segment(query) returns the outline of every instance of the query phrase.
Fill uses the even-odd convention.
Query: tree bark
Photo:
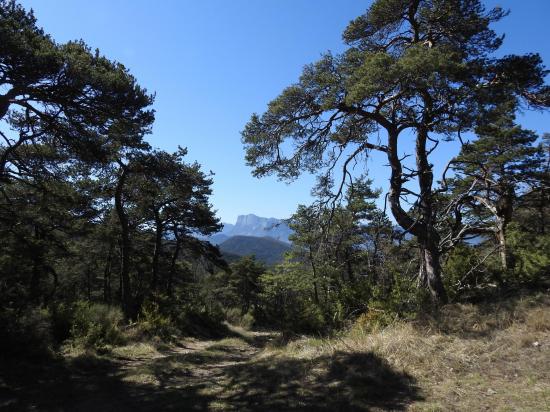
[[[513,186],[510,186],[504,189],[504,193],[497,202],[495,209],[497,213],[496,218],[497,219],[496,230],[497,239],[499,246],[499,252],[501,260],[502,270],[507,271],[510,267],[510,257],[507,249],[506,238],[506,229],[512,218],[514,210],[514,206],[515,192]]]
[[[6,115],[9,109],[10,105],[10,96],[7,94],[3,95],[0,95],[0,121]]]
[[[177,234],[177,230],[174,230],[174,233],[176,240],[174,251],[172,256],[171,263],[167,285],[167,292],[169,296],[173,296],[173,283],[176,267],[177,260],[180,252],[181,246],[181,240]]]
[[[350,281],[351,283],[355,282],[355,275],[352,264],[350,254],[348,249],[345,250],[346,266],[349,283]]]
[[[42,239],[42,234],[40,228],[36,225],[34,225],[34,233],[35,243],[32,247],[32,253],[33,255],[32,260],[33,262],[30,283],[30,297],[32,302],[38,303],[41,294],[40,287],[40,283],[43,276],[44,269],[43,260],[43,252],[39,244]]]
[[[416,160],[418,172],[418,182],[420,190],[420,196],[418,203],[420,217],[415,220],[401,207],[400,198],[403,191],[403,175],[401,162],[398,155],[397,145],[398,133],[396,129],[388,129],[388,158],[391,169],[389,198],[390,209],[398,224],[406,231],[414,235],[418,240],[420,248],[420,268],[419,279],[421,284],[428,288],[433,301],[438,305],[447,303],[448,299],[441,277],[441,272],[439,245],[439,237],[435,228],[432,207],[432,187],[433,177],[431,166],[428,162],[426,150],[427,130],[421,129],[417,131],[416,148]]]
[[[311,264],[313,276],[314,297],[315,304],[319,304],[319,298],[317,280],[317,275],[316,266],[314,260],[313,252],[310,245],[309,247],[308,247],[308,248],[310,264]]]
[[[157,290],[158,284],[159,262],[159,257],[161,253],[162,247],[162,242],[163,224],[160,218],[159,211],[155,209],[155,243],[152,262],[151,290],[153,292]]]
[[[442,281],[441,276],[442,271],[440,261],[440,254],[437,243],[420,241],[421,264],[419,278],[420,283],[429,290],[433,300],[437,305],[447,303],[448,299],[447,294]]]
[[[440,238],[435,226],[435,218],[433,208],[433,194],[432,190],[433,176],[432,165],[428,162],[426,146],[428,135],[428,130],[424,127],[417,128],[416,151],[416,158],[420,196],[418,200],[418,206],[422,224],[420,227],[422,233],[417,236],[420,244],[421,257],[420,280],[423,285],[427,286],[433,300],[437,304],[442,304],[447,303],[448,299],[442,280],[439,245]]]
[[[111,303],[111,277],[112,257],[114,245],[113,243],[110,243],[109,250],[104,270],[104,302],[110,305]]]
[[[126,166],[121,165],[121,171],[115,191],[115,207],[119,221],[121,230],[121,267],[120,271],[121,291],[121,299],[124,313],[127,319],[131,319],[133,315],[130,276],[130,250],[129,225],[128,218],[124,209],[123,190],[128,175],[128,171]]]

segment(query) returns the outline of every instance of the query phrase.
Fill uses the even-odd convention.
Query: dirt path
[[[120,348],[103,356],[84,354],[68,358],[67,362],[43,365],[31,363],[18,370],[14,365],[4,364],[0,376],[0,410],[21,411],[39,410],[52,411],[131,411],[194,410],[233,410],[228,405],[223,406],[223,393],[227,386],[228,370],[251,362],[267,343],[275,337],[275,333],[261,332],[247,332],[241,336],[216,340],[185,339],[168,348],[158,351],[147,345],[137,345]]]
[[[234,337],[217,340],[203,340],[187,339],[162,350],[155,350],[150,346],[142,344],[115,349],[104,356],[81,355],[53,365],[49,363],[43,367],[38,364],[14,365],[5,374],[5,383],[0,378],[0,410],[13,411],[100,412],[183,411],[351,411],[404,410],[409,403],[418,398],[417,389],[409,376],[393,370],[382,360],[371,354],[355,354],[337,353],[329,357],[317,357],[313,360],[279,356],[264,350],[267,343],[275,338],[275,334],[263,332],[251,332]]]

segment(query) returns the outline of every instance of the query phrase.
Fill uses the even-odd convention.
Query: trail
[[[0,410],[83,411],[151,411],[174,410],[233,410],[229,405],[223,405],[224,393],[228,384],[228,370],[253,362],[254,358],[276,334],[268,332],[246,332],[244,339],[236,337],[217,340],[184,339],[166,349],[136,356],[118,356],[111,354],[105,357],[81,356],[73,359],[71,363],[63,366],[32,368],[24,373],[14,375],[20,384],[11,386],[8,395],[3,396],[0,384]]]
[[[79,356],[44,366],[37,364],[13,365],[5,374],[5,382],[0,378],[0,411],[113,412],[182,411],[237,411],[242,412],[265,411],[377,411],[381,410],[404,411],[412,401],[419,399],[418,389],[410,376],[392,369],[385,361],[370,353],[338,353],[306,359],[278,355],[265,346],[278,335],[267,332],[247,332],[219,340],[186,339],[158,350],[139,350],[139,346],[114,350],[102,356],[95,354]]]

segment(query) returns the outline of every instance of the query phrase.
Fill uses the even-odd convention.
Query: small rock
[[[493,395],[497,393],[496,391],[490,388],[487,391],[487,395]]]

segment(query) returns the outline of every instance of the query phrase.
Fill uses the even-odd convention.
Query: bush
[[[243,314],[241,309],[237,308],[230,308],[225,311],[224,316],[226,321],[233,325],[236,325],[248,329],[253,328],[255,321],[252,311],[249,311]]]
[[[122,311],[117,307],[109,306],[104,304],[83,302],[77,302],[75,306],[74,319],[71,331],[71,335],[75,342],[83,345],[87,347],[102,348],[108,345],[115,345],[124,343],[124,336],[120,328],[123,318]]]
[[[335,298],[336,302],[331,306],[335,307],[332,310],[333,314],[332,318],[332,322],[336,328],[342,327],[348,321],[355,318],[359,314],[366,311],[369,303],[372,299],[372,282],[368,279],[359,279],[351,284],[343,284],[339,289]]]
[[[514,281],[524,283],[536,283],[544,277],[550,275],[550,255],[547,250],[550,250],[550,235],[535,235],[528,232],[522,231],[514,224],[512,224],[508,233],[508,241],[514,263]]]
[[[160,294],[156,294],[145,301],[138,317],[138,326],[141,332],[150,337],[157,337],[169,341],[181,336],[220,337],[228,330],[222,323],[224,319],[223,313],[219,306],[206,301],[201,295],[189,292],[171,297]]]
[[[261,276],[260,281],[262,291],[259,295],[259,303],[254,310],[254,316],[260,323],[271,327],[276,326],[285,333],[315,333],[323,331],[327,326],[323,312],[319,306],[312,299],[312,282],[301,272],[290,270],[282,270],[277,273],[268,273]]]
[[[430,299],[428,291],[424,288],[419,288],[415,276],[406,276],[397,269],[393,268],[389,268],[385,275],[386,283],[374,286],[372,290],[372,298],[369,304],[369,309],[379,310],[403,318],[407,318],[411,317],[416,313],[425,309],[430,305]]]
[[[358,330],[362,332],[367,333],[373,332],[381,329],[392,324],[397,318],[397,314],[373,308],[367,312],[360,315],[355,321],[353,325],[352,330]]]
[[[205,306],[188,305],[183,307],[176,320],[177,327],[182,333],[186,335],[207,338],[218,338],[226,336],[228,331],[227,327],[223,323],[223,314],[221,310],[212,310]]]
[[[34,357],[49,355],[53,344],[53,340],[51,330],[51,318],[50,313],[47,309],[41,308],[31,308],[18,313],[16,311],[4,310],[0,311],[0,323],[2,326],[0,329],[0,348],[3,355],[11,354],[16,355],[22,355]]]
[[[454,300],[467,291],[473,290],[478,284],[493,281],[492,277],[488,278],[487,274],[490,272],[488,266],[489,262],[480,265],[480,262],[483,258],[478,249],[468,245],[463,244],[459,244],[450,252],[443,266],[444,282],[446,289],[450,299]]]
[[[73,304],[65,303],[59,303],[50,306],[51,320],[51,328],[53,337],[56,343],[60,343],[71,337],[71,332],[74,322],[75,308]]]
[[[138,328],[143,334],[149,337],[158,337],[166,341],[173,340],[175,336],[179,335],[178,330],[175,325],[169,314],[163,312],[158,302],[149,300],[142,305],[141,312],[138,318]]]

